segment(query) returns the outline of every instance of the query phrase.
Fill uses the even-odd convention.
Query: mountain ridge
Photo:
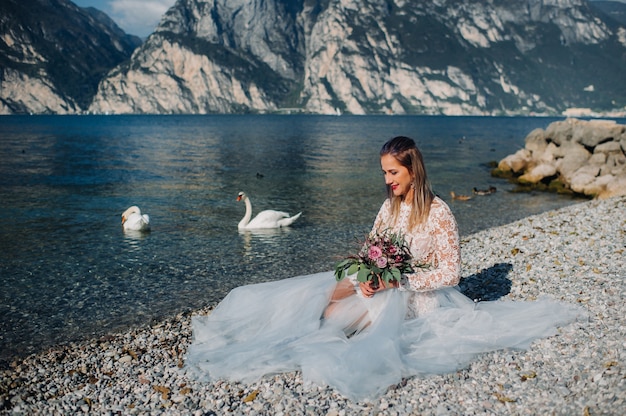
[[[88,107],[97,90],[97,85],[109,70],[130,57],[131,52],[142,42],[139,38],[125,34],[105,13],[93,8],[83,9],[66,0],[4,0],[0,5],[0,113],[40,113],[63,114],[79,112]]]
[[[571,107],[613,108],[623,107],[626,90],[620,71],[624,65],[625,29],[581,0],[546,0],[469,2],[440,0],[427,3],[411,3],[404,1],[261,1],[185,0],[170,9],[155,32],[134,55],[134,62],[142,71],[119,72],[103,81],[90,110],[96,112],[150,113],[191,111],[195,113],[272,112],[287,107],[313,113],[392,114],[467,114],[490,115],[534,113],[555,115]],[[158,79],[177,93],[147,95]],[[195,66],[199,71],[176,72],[175,57],[185,55],[187,67]],[[203,51],[192,46],[194,37],[214,46]],[[222,58],[228,55],[237,56],[237,63],[225,64]],[[167,33],[185,34],[176,40]],[[220,88],[210,88],[218,79]],[[283,42],[291,32],[291,43]],[[262,73],[272,82],[264,83]]]
[[[76,105],[76,112],[116,114],[158,114],[257,113],[295,111],[306,113],[492,115],[560,114],[571,108],[586,107],[602,112],[626,108],[626,81],[621,73],[626,64],[626,27],[584,0],[485,0],[481,1],[437,0],[415,3],[402,0],[180,0],[166,12],[156,30],[127,59],[115,65],[103,76],[89,106]]]

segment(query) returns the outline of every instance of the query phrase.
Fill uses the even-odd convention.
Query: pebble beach
[[[13,362],[9,369],[0,371],[0,415],[104,414],[171,415],[411,415],[626,415],[626,292],[626,196],[580,203],[479,232],[462,238],[462,291],[477,301],[504,299],[531,301],[545,295],[582,306],[589,316],[560,329],[557,335],[535,341],[528,351],[502,350],[479,356],[468,368],[449,374],[407,379],[389,389],[383,396],[368,402],[352,402],[328,387],[304,384],[298,372],[264,377],[251,385],[229,382],[201,383],[187,376],[184,370],[185,352],[191,341],[191,315],[209,313],[214,305],[201,310],[183,313],[156,324],[77,343],[58,346]]]

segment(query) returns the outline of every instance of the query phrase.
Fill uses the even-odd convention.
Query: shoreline
[[[140,414],[152,413],[173,414],[308,414],[347,415],[369,413],[390,414],[473,414],[496,413],[525,414],[595,414],[626,413],[625,329],[626,309],[622,297],[626,275],[626,196],[607,200],[582,202],[461,237],[462,257],[462,291],[472,298],[489,299],[499,297],[518,300],[533,300],[545,294],[569,303],[581,304],[589,313],[589,320],[572,324],[560,329],[557,335],[535,341],[528,351],[502,350],[480,356],[467,368],[453,373],[405,380],[371,403],[352,403],[329,388],[303,385],[299,372],[265,377],[253,384],[222,382],[202,383],[186,377],[182,370],[186,349],[191,339],[190,318],[192,314],[206,313],[213,307],[182,313],[151,326],[144,326],[101,338],[58,346],[13,362],[10,369],[0,371],[0,414],[55,414],[77,412]]]

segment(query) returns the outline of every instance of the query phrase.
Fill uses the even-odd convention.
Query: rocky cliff
[[[131,53],[141,42],[139,38],[127,35],[105,14],[94,9],[83,9],[66,0],[1,0],[0,5],[0,114],[39,113],[65,114],[79,112],[88,107],[94,97],[99,82],[108,71],[129,57]]]
[[[567,108],[589,108],[599,112],[626,108],[626,29],[622,23],[582,0],[434,0],[425,3],[400,0],[180,0],[166,13],[156,31],[127,59],[136,42],[110,24],[65,0],[4,0],[0,10],[0,112],[72,113],[86,109],[98,113],[225,113],[296,111],[317,113],[491,115],[532,114],[559,114]]]
[[[155,32],[133,55],[129,62],[115,69],[102,82],[90,110],[96,112],[123,113],[206,113],[263,112],[285,109],[317,113],[388,114],[502,114],[559,113],[570,106],[608,109],[626,107],[626,78],[622,75],[626,62],[626,29],[582,0],[485,0],[481,1],[435,0],[428,2],[373,0],[180,0],[168,12]]]

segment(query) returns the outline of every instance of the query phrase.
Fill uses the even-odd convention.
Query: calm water
[[[377,152],[385,140],[399,134],[415,137],[424,154],[433,187],[450,205],[457,217],[463,235],[577,201],[551,194],[511,194],[512,185],[490,177],[487,162],[500,159],[522,147],[526,134],[557,119],[542,118],[299,116],[10,116],[0,117],[0,323],[0,364],[4,365],[13,356],[37,351],[50,345],[107,333],[219,301],[233,286],[328,270],[339,257],[353,251],[356,239],[364,236],[385,196]],[[246,209],[234,200],[241,189],[251,197],[254,214],[264,208],[304,213],[291,229],[262,233],[238,232],[237,224]],[[151,216],[152,232],[143,236],[124,235],[120,225],[120,214],[130,205],[137,205]],[[473,187],[484,188],[495,185],[498,193],[466,202],[450,201],[449,193],[470,194]]]

